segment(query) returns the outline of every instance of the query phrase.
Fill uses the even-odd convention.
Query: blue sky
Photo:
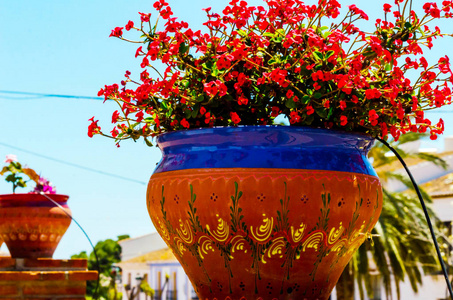
[[[94,116],[101,121],[101,126],[109,131],[111,114],[116,108],[97,100],[20,96],[0,93],[0,125],[2,129],[0,137],[0,160],[7,154],[16,154],[21,161],[51,180],[56,185],[58,193],[70,195],[69,203],[74,217],[83,227],[94,242],[124,234],[138,236],[154,231],[145,204],[146,183],[160,158],[159,149],[147,147],[143,142],[125,141],[117,149],[111,140],[97,136],[90,140],[87,135],[88,119]],[[139,24],[139,12],[154,12],[152,7],[153,1],[137,0],[121,1],[117,0],[15,1],[0,0],[0,90],[54,94],[96,96],[98,90],[106,84],[122,81],[125,70],[139,73],[139,60],[134,58],[136,46],[113,38],[109,38],[110,31],[117,26],[123,27],[130,19]],[[205,18],[202,8],[212,6],[214,11],[220,12],[228,1],[169,0],[175,15],[195,27],[200,27]],[[90,251],[89,243],[78,228],[72,224],[56,251],[55,258],[66,258],[83,250]],[[379,12],[384,1],[367,1],[359,6],[367,12]],[[447,122],[448,135],[453,133],[451,114],[436,114],[434,118],[443,117]],[[2,180],[0,184],[0,193],[11,193],[11,187]],[[439,140],[436,144],[425,144],[425,148],[433,146],[443,147]],[[87,168],[115,175],[111,176],[87,170]],[[80,168],[58,162],[62,161],[85,167]],[[346,6],[354,1],[339,1]],[[261,4],[260,0],[248,1],[254,4]],[[434,58],[446,53],[433,53]],[[49,160],[34,153],[53,158]]]

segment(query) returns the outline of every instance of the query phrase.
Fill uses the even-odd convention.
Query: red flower
[[[149,22],[151,14],[149,13],[147,14],[139,12],[139,13],[141,16],[141,22]]]
[[[149,59],[148,61],[147,57],[144,57],[140,66],[143,68],[147,67],[149,64]]]
[[[190,128],[190,125],[188,121],[184,118],[183,118],[180,123],[184,128]]]
[[[374,88],[375,89],[369,89],[365,91],[366,98],[369,99],[373,99],[378,98],[382,95],[380,91],[378,89]]]
[[[111,35],[110,33],[109,37],[115,36],[113,37],[118,37],[122,36],[122,31],[123,27],[117,27],[113,30],[112,29]]]
[[[369,122],[370,122],[372,126],[376,126],[377,125],[379,116],[374,109],[373,109],[369,111]]]
[[[273,106],[272,109],[271,116],[273,117],[277,117],[279,115],[280,109],[279,107],[275,106]]]
[[[300,121],[300,117],[298,113],[296,111],[292,111],[290,114],[290,123],[292,124],[296,123]]]
[[[323,81],[324,79],[324,73],[320,70],[316,71],[318,72],[312,73],[312,75],[311,75],[313,80],[315,81],[319,80]]]
[[[353,12],[353,13],[358,15],[362,18],[366,20],[370,19],[369,18],[367,14],[363,11],[356,7],[356,5],[352,5],[348,6],[349,10]]]
[[[307,107],[307,115],[310,115],[314,113],[314,110],[312,106],[311,105],[307,105],[306,109]]]
[[[292,90],[288,90],[286,94],[286,96],[289,100],[294,94],[294,92]]]
[[[116,123],[120,115],[117,109],[112,115],[112,123]]]
[[[129,20],[125,27],[125,28],[128,32],[132,27],[133,29],[134,23],[130,20]]]
[[[451,68],[450,70],[450,65],[448,56],[446,56],[441,58],[440,58],[438,63],[439,67],[439,69],[442,73],[446,74],[447,73],[452,73]]]
[[[236,112],[230,112],[231,121],[235,124],[236,124],[240,123],[241,119]]]
[[[97,125],[98,121],[94,121],[94,116],[87,121],[91,121],[91,123],[88,128],[88,135],[91,139],[92,138],[94,134],[99,134],[101,129],[102,128]]]
[[[346,116],[342,115],[340,118],[340,125],[345,126],[348,122],[348,120]]]
[[[137,119],[136,120],[137,122],[141,122],[143,119],[144,115],[143,111],[140,111],[135,115]]]
[[[248,103],[248,98],[244,97],[245,96],[240,96],[238,100],[238,104],[241,105],[247,105]]]
[[[389,4],[384,4],[383,8],[384,6],[384,11],[388,13],[389,11],[390,13],[390,8],[393,7]]]
[[[162,8],[163,7],[169,4],[163,0],[158,0],[160,1],[156,1],[153,5],[154,8],[158,10],[161,10]]]
[[[117,137],[119,133],[117,129],[115,128],[113,128],[111,132],[109,133],[111,133],[113,138],[116,138]]]

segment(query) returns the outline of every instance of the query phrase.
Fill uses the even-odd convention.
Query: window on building
[[[172,272],[172,276],[169,278],[168,287],[166,294],[166,299],[171,300],[177,300],[177,285],[176,276],[176,272]]]

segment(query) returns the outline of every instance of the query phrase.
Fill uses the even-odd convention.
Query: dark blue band
[[[154,173],[188,169],[211,168],[284,168],[341,171],[358,173],[377,176],[366,156],[375,139],[367,135],[306,127],[272,126],[244,126],[238,127],[207,128],[173,132],[160,135],[157,139],[158,146],[164,154]]]

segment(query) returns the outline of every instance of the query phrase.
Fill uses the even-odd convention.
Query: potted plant
[[[349,6],[344,16],[340,17],[340,4],[334,0],[319,1],[317,5],[307,5],[297,0],[264,0],[266,6],[251,7],[244,1],[232,0],[219,15],[206,8],[205,32],[191,29],[186,22],[177,21],[165,0],[158,0],[154,5],[165,25],[151,22],[151,14],[140,13],[141,22],[137,27],[131,20],[123,27],[116,27],[109,35],[124,40],[123,31],[136,30],[142,35],[135,56],[140,57],[143,70],[135,79],[128,70],[121,84],[107,85],[97,94],[118,103],[119,107],[112,115],[113,129],[107,135],[93,117],[88,129],[88,136],[100,134],[114,139],[118,145],[121,140],[143,138],[149,146],[155,136],[164,156],[150,179],[147,195],[148,210],[156,228],[181,262],[201,299],[327,299],[337,280],[352,254],[364,241],[378,219],[382,204],[381,185],[366,156],[375,138],[397,138],[408,132],[429,132],[433,140],[445,130],[442,119],[433,123],[423,113],[451,103],[452,73],[447,55],[430,64],[422,54],[436,39],[445,36],[438,27],[429,28],[431,21],[452,16],[452,1],[425,4],[417,9],[411,0],[396,0],[394,5],[384,4],[383,19],[375,20],[375,30],[366,33],[356,25],[359,20],[368,20],[367,14],[355,5]],[[340,20],[326,25],[326,19]],[[288,126],[274,125],[285,120]],[[154,62],[164,63],[159,70]]]
[[[22,166],[17,160],[16,155],[7,155],[5,161],[8,165],[4,166],[0,173],[1,175],[5,176],[5,180],[13,184],[13,194],[0,194],[0,236],[6,244],[13,258],[51,258],[61,238],[71,223],[70,210],[67,204],[68,196],[57,194],[54,186],[46,179],[37,174],[33,169]],[[28,193],[15,193],[17,187],[26,188],[28,181],[33,181],[36,185],[33,190]]]

